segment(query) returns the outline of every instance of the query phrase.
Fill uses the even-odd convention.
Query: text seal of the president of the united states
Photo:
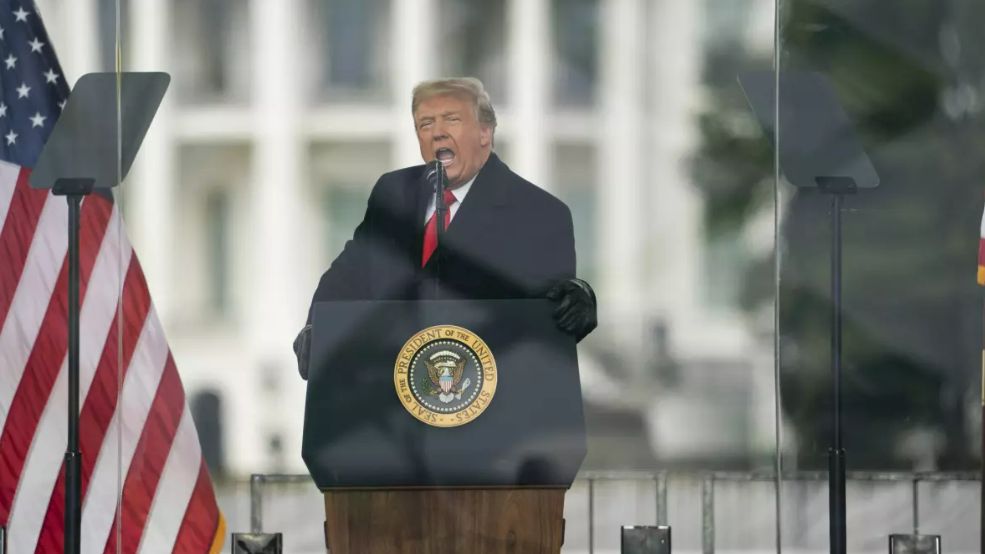
[[[455,325],[439,325],[424,329],[413,335],[400,350],[394,369],[394,385],[400,401],[410,414],[426,424],[437,427],[453,427],[467,424],[483,413],[494,397],[497,381],[497,371],[494,357],[487,344],[470,330]]]

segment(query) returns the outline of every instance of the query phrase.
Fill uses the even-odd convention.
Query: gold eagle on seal
[[[462,383],[462,379],[467,361],[457,353],[447,350],[443,350],[433,354],[424,361],[432,385],[429,390],[429,394],[437,397],[439,401],[446,404],[456,400],[460,400],[463,394],[471,386],[471,381],[467,377]]]

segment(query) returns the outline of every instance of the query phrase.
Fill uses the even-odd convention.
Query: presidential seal
[[[493,355],[484,341],[468,329],[452,325],[441,325],[427,328],[417,333],[406,342],[399,352],[394,369],[394,385],[401,403],[410,414],[426,424],[437,427],[455,427],[469,423],[481,414],[491,402],[496,390],[497,371]]]

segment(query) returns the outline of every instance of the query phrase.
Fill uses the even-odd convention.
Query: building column
[[[391,3],[390,42],[394,46],[391,50],[391,66],[393,101],[392,123],[393,167],[404,167],[422,163],[411,112],[412,89],[419,81],[436,77],[436,65],[433,61],[438,46],[434,39],[435,28],[434,19],[436,0],[399,0]]]
[[[510,119],[508,133],[510,140],[510,159],[506,161],[519,174],[528,180],[548,190],[552,189],[551,176],[551,154],[547,114],[552,83],[549,62],[551,47],[549,10],[550,0],[508,0],[506,26],[509,33],[507,47]]]
[[[702,338],[702,270],[704,250],[701,197],[692,183],[690,161],[697,139],[694,122],[702,59],[697,3],[672,0],[657,0],[647,23],[652,37],[652,63],[647,69],[653,77],[650,103],[653,107],[648,122],[652,147],[646,156],[648,173],[653,176],[653,184],[648,196],[647,208],[651,215],[642,230],[650,237],[648,278],[650,307],[674,325],[670,337],[672,349],[686,355],[688,350],[699,352],[708,345]]]
[[[644,161],[650,154],[644,147],[643,119],[644,83],[643,33],[644,29],[643,4],[641,0],[612,0],[601,3],[600,102],[599,114],[601,127],[597,147],[599,226],[596,231],[599,237],[601,323],[608,321],[621,327],[613,336],[625,337],[628,343],[621,346],[634,353],[640,352],[645,338],[643,304],[643,282],[645,233],[643,200],[648,183],[655,181],[660,174],[644,173]]]
[[[64,42],[56,45],[57,53],[68,84],[73,87],[75,82],[83,73],[98,70],[98,45],[97,40],[98,26],[96,0],[72,0],[60,3],[60,27],[63,32]]]
[[[299,125],[303,99],[300,85],[302,18],[304,3],[299,0],[255,1],[251,2],[250,27],[252,46],[254,129],[249,221],[254,232],[242,241],[249,250],[251,272],[246,278],[250,318],[243,321],[244,347],[250,350],[252,366],[243,378],[249,378],[250,395],[239,395],[231,401],[241,405],[232,412],[249,416],[231,424],[241,428],[231,434],[244,442],[233,447],[232,451],[241,453],[234,462],[234,471],[249,471],[269,465],[272,461],[257,445],[267,445],[272,434],[281,433],[283,449],[299,451],[304,383],[297,377],[291,343],[304,322],[309,291],[302,291],[294,286],[304,241],[300,224],[304,137]]]
[[[175,175],[174,152],[175,146],[172,129],[174,86],[166,95],[144,140],[139,154],[121,195],[127,209],[127,228],[136,252],[141,255],[141,263],[159,316],[166,326],[173,311],[172,283],[176,277],[174,266],[174,223]],[[124,58],[125,68],[141,71],[169,71],[169,43],[172,36],[171,5],[165,0],[144,0],[132,8],[130,13],[133,32],[127,38],[123,50],[132,53],[132,59]]]

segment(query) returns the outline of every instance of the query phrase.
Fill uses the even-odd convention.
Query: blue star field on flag
[[[33,2],[26,0],[0,0],[0,159],[28,167],[33,167],[68,97],[69,89],[39,14]]]

